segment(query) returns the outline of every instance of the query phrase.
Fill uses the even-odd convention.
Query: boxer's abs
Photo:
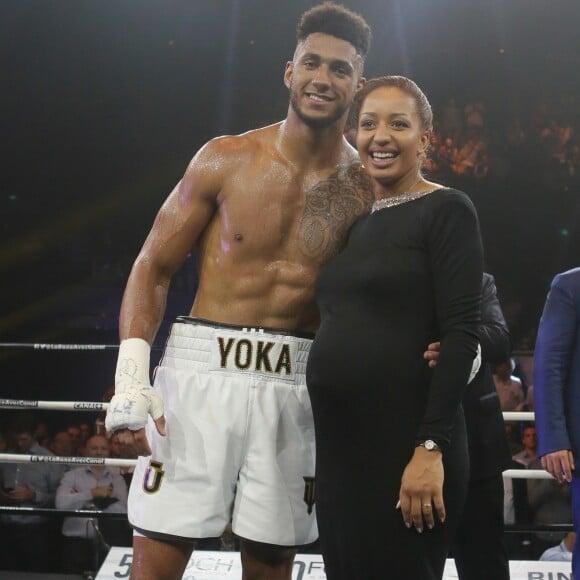
[[[190,314],[195,317],[232,324],[257,326],[294,331],[315,332],[318,327],[319,317],[314,298],[314,284],[319,267],[277,260],[264,264],[256,264],[249,268],[247,263],[243,267],[215,268],[203,269],[198,290]]]

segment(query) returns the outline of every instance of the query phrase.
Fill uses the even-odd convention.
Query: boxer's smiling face
[[[291,108],[301,121],[313,128],[322,128],[330,126],[347,113],[352,102],[355,92],[362,82],[361,76],[363,64],[353,45],[346,41],[324,33],[314,33],[298,44],[293,61],[287,64],[284,79],[286,85],[290,91],[290,100]]]

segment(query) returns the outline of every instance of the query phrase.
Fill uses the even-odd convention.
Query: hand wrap
[[[139,338],[130,338],[121,341],[115,376],[115,394],[111,400],[106,414],[105,425],[107,432],[110,433],[127,428],[134,431],[138,430],[146,426],[149,414],[154,420],[164,416],[164,406],[161,398],[150,385],[149,371],[151,346],[144,340]]]

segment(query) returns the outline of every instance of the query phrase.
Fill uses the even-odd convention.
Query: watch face
[[[426,440],[424,444],[425,448],[430,451],[434,449],[435,447],[435,443],[431,440]]]

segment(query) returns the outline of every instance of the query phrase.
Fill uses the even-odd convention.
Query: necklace
[[[439,186],[426,191],[412,192],[407,192],[394,196],[382,198],[377,200],[373,203],[371,213],[374,213],[379,210],[391,207],[421,198],[441,188]]]

